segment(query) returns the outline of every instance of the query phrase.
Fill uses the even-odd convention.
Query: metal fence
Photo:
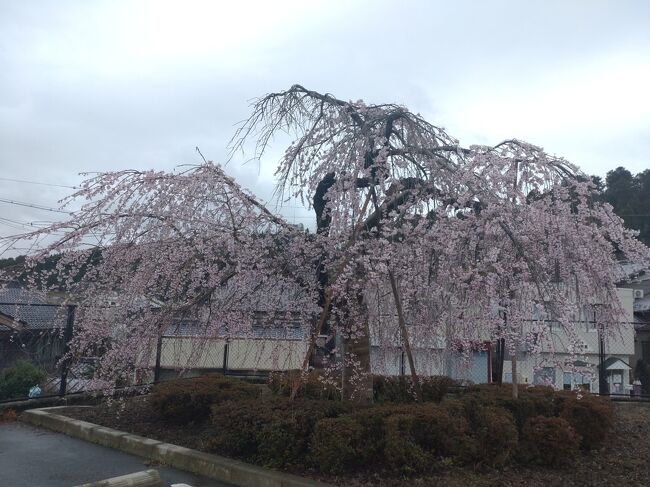
[[[9,397],[0,398],[0,403],[36,397],[42,398],[60,396],[101,389],[101,385],[93,377],[97,359],[92,357],[83,358],[72,364],[66,356],[70,350],[69,346],[73,336],[76,306],[72,305],[63,306],[55,304],[42,303],[0,302],[4,310],[10,309],[14,317],[15,326],[11,328],[9,323],[4,324],[0,333],[1,369],[9,368],[24,360],[33,364],[45,372],[46,377],[37,384],[30,385],[29,389]],[[47,316],[50,322],[45,325],[38,320],[39,313],[47,308]],[[36,317],[32,324],[26,319]]]
[[[616,398],[644,397],[639,386],[635,386],[634,364],[628,362],[634,356],[635,338],[634,324],[623,326],[617,335],[605,337],[593,324],[585,323],[585,328],[580,333],[581,348],[578,360],[575,353],[569,353],[568,340],[561,329],[552,330],[553,349],[534,354],[525,349],[518,349],[516,356],[516,381],[523,385],[549,384],[559,389],[579,389]],[[199,337],[169,335],[160,338],[150,364],[151,376],[137,378],[138,384],[146,384],[178,376],[181,371],[188,377],[218,370],[226,374],[265,377],[269,371],[299,369],[307,347],[305,340],[299,338],[255,337],[232,339],[207,339]],[[62,359],[69,351],[69,344],[74,332],[75,306],[62,307],[58,305],[34,303],[0,303],[20,307],[53,307],[62,312],[61,325],[57,329],[39,333],[38,340],[26,343],[19,332],[13,333],[13,342],[0,334],[0,368],[8,366],[8,359],[24,356],[49,371],[47,377],[40,385],[40,397],[63,396],[76,393],[101,390],[101,384],[94,380],[93,375],[98,359],[91,357],[83,358],[74,363]],[[513,378],[513,361],[505,343],[498,341],[480,344],[470,351],[464,351],[414,347],[413,352],[417,373],[424,376],[445,375],[466,383],[511,383]],[[410,375],[409,363],[401,346],[384,348],[371,347],[372,372],[382,375]],[[26,398],[30,391],[25,391],[23,396],[11,400]],[[15,348],[17,354],[8,353]]]
[[[161,337],[158,342],[155,356],[150,364],[153,371],[153,380],[157,381],[177,374],[182,371],[186,373],[197,374],[208,371],[219,371],[227,375],[265,376],[271,371],[299,369],[307,349],[306,340],[297,338],[286,338],[282,339],[258,337],[234,338],[228,339],[170,335]]]

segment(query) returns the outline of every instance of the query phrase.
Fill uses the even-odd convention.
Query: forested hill
[[[613,206],[615,211],[625,222],[626,226],[640,232],[639,239],[650,247],[650,168],[634,175],[628,170],[623,167],[619,167],[607,173],[605,181],[598,177],[593,178],[595,183],[599,185],[605,200]]]
[[[4,280],[8,280],[21,285],[27,285],[28,281],[28,273],[25,269],[25,256],[19,256],[15,258],[0,259],[0,276]],[[50,256],[43,261],[38,263],[35,268],[35,273],[37,276],[54,270],[62,254],[56,254]],[[52,272],[47,279],[47,288],[58,288],[58,284],[56,276]],[[89,262],[95,262],[101,258],[101,252],[95,251],[90,255]],[[82,278],[86,270],[86,266],[84,264],[74,278],[77,281]],[[37,277],[36,284],[39,286],[43,284]]]

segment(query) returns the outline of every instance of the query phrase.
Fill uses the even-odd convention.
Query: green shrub
[[[334,386],[325,382],[323,372],[319,370],[310,370],[305,376],[296,396],[310,399],[325,400],[323,399],[336,400],[340,400],[340,391]],[[271,373],[269,376],[268,385],[272,392],[279,395],[290,396],[293,385],[301,373],[299,370],[291,370],[291,371]]]
[[[40,383],[46,378],[46,372],[30,362],[24,361],[18,361],[14,366],[0,371],[0,400],[2,400],[27,397],[31,387]]]
[[[463,394],[468,395],[470,394],[475,396],[488,397],[494,399],[498,397],[511,397],[512,393],[512,389],[510,385],[486,384],[477,384],[469,386],[464,389]]]
[[[352,471],[366,465],[367,451],[367,445],[364,441],[363,428],[352,416],[342,416],[337,418],[325,418],[318,421],[315,426],[311,444],[311,455],[312,463],[319,466],[320,471],[331,474],[340,474],[348,471]]]
[[[446,409],[435,404],[386,404],[369,408],[354,413],[352,417],[360,427],[363,449],[359,454],[358,462],[366,466],[376,465],[387,466],[397,473],[403,474],[424,473],[436,468],[440,460],[456,456],[464,447],[466,423],[463,417],[451,417]]]
[[[462,448],[463,436],[467,429],[467,422],[462,418],[452,417],[447,409],[434,404],[424,404],[421,406],[414,407],[411,415],[414,417],[412,435],[418,445],[422,446],[424,450],[432,452],[436,458],[456,456]]]
[[[535,385],[533,386],[528,386],[522,389],[525,394],[547,397],[552,399],[558,393],[554,388],[550,386],[540,385]]]
[[[319,420],[329,418],[336,418],[349,411],[349,407],[339,402],[320,400],[302,399],[293,404],[288,401],[285,408],[276,410],[273,418],[263,426],[257,439],[257,460],[265,465],[273,467],[283,467],[288,465],[305,464],[310,448],[310,441],[316,425]]]
[[[531,418],[539,416],[553,417],[555,414],[555,405],[553,400],[553,396],[549,396],[541,394],[529,393],[523,393],[517,399],[505,398],[498,401],[505,409],[511,412],[517,424],[518,430],[521,432],[527,421]]]
[[[436,468],[440,459],[451,458],[459,455],[465,447],[465,438],[466,422],[459,418],[452,418],[447,409],[431,404],[409,406],[409,413],[392,415],[385,419],[386,443],[384,454],[385,460],[395,471],[403,473],[425,473]]]
[[[421,382],[423,401],[427,401],[440,402],[449,391],[453,387],[458,385],[458,382],[446,376],[433,376],[431,377],[426,377],[422,378]]]
[[[167,421],[178,424],[185,424],[191,422],[202,422],[209,418],[211,405],[226,401],[258,397],[260,392],[258,387],[239,379],[227,378],[221,375],[214,374],[201,377],[168,381],[157,384],[153,387],[151,401],[151,408],[158,416]]]
[[[310,430],[299,419],[291,415],[270,419],[267,423],[262,425],[258,435],[253,435],[257,449],[256,460],[265,466],[270,467],[277,468],[295,464],[300,464],[304,458],[307,451],[308,439],[303,436]]]
[[[458,445],[463,448],[460,454],[462,461],[478,465],[484,465],[494,467],[501,467],[514,457],[518,443],[518,432],[515,420],[510,412],[492,402],[483,402],[480,396],[474,395],[468,395],[457,401],[449,402],[446,406],[452,416],[463,415],[467,420],[469,427],[469,438]]]
[[[608,399],[586,394],[579,396],[573,392],[569,392],[558,395],[559,415],[570,424],[581,438],[581,445],[583,449],[588,450],[596,449],[602,445],[613,425],[614,421],[614,414],[613,407],[610,400]]]
[[[278,467],[305,462],[309,448],[309,443],[317,421],[324,418],[334,418],[350,411],[350,406],[336,401],[323,401],[304,399],[292,401],[283,397],[272,396],[254,400],[248,400],[215,404],[212,408],[212,421],[219,433],[209,441],[208,448],[215,452],[253,460],[268,466]]]
[[[385,428],[385,420],[392,415],[408,413],[412,406],[386,404],[388,405],[379,405],[355,411],[352,417],[361,426],[362,440],[364,445],[363,456],[363,461],[368,465],[377,465],[384,462],[384,450],[386,437]]]
[[[434,457],[433,452],[427,451],[420,445],[419,445],[414,437],[413,433],[416,428],[417,421],[413,415],[405,414],[398,414],[387,417],[385,421],[385,440],[384,455],[388,466],[394,471],[406,475],[426,472],[432,468],[434,461]]]
[[[416,401],[416,395],[411,376],[373,376],[373,395],[375,403],[412,403]],[[431,377],[419,377],[424,402],[440,402],[444,396],[457,382],[447,376],[433,376]]]
[[[512,385],[481,384],[468,387],[461,395],[461,399],[466,403],[474,401],[478,405],[488,405],[504,408],[512,414],[516,422],[519,433],[528,419],[537,416],[546,416],[550,417],[558,415],[556,401],[557,393],[550,387],[544,386],[520,387],[517,400],[512,398]]]
[[[582,448],[588,450],[596,448],[602,444],[613,424],[613,409],[610,400],[584,393],[578,400],[578,395],[574,392],[554,391],[551,387],[539,386],[520,388],[518,399],[511,399],[511,385],[500,386],[489,384],[468,387],[461,396],[461,401],[465,406],[466,414],[469,404],[474,405],[469,410],[476,409],[480,404],[504,408],[511,412],[515,419],[520,433],[529,419],[537,416],[554,417],[561,417],[569,423],[581,439]]]
[[[481,426],[476,434],[482,453],[480,463],[495,467],[500,467],[507,463],[510,458],[514,456],[518,442],[518,433],[514,419],[509,412],[499,408],[485,408],[479,416],[481,417]]]
[[[374,375],[373,380],[373,395],[375,403],[410,403],[415,402],[416,398],[411,376],[382,376]],[[340,399],[340,392],[335,386],[328,384],[324,377],[323,372],[319,370],[312,370],[307,373],[296,396],[314,399],[329,399],[336,400]],[[423,400],[427,402],[440,402],[449,389],[455,385],[456,381],[448,377],[442,376],[435,376],[431,377],[420,377]],[[272,373],[269,377],[268,386],[274,394],[289,396],[293,385],[301,371],[293,370],[294,371]]]
[[[580,438],[571,425],[564,418],[538,416],[528,419],[522,430],[520,458],[526,463],[535,463],[546,466],[565,466],[574,464],[579,453],[580,443]]]
[[[263,426],[269,422],[275,415],[275,410],[286,407],[284,398],[261,398],[257,400],[246,400],[234,402],[226,402],[213,405],[211,409],[211,421],[216,427],[218,432],[206,445],[209,451],[251,459],[257,452],[257,440]]]
[[[385,402],[396,403],[414,402],[414,391],[409,389],[410,383],[404,376],[379,376],[375,375],[373,378],[373,399],[375,403],[383,403]]]
[[[611,424],[611,405],[598,397],[587,396],[580,399],[573,393],[556,392],[546,387],[523,387],[517,400],[512,400],[510,386],[476,385],[441,404],[431,402],[413,403],[408,378],[381,378],[375,380],[375,393],[384,403],[362,408],[339,401],[310,399],[301,396],[294,401],[282,396],[290,391],[290,378],[287,374],[269,381],[270,388],[280,395],[271,394],[254,399],[218,402],[212,405],[212,421],[218,432],[205,444],[208,450],[276,468],[310,465],[330,474],[339,474],[372,467],[386,469],[401,475],[427,474],[442,466],[462,463],[499,468],[516,458],[523,462],[550,466],[569,464],[577,457],[577,446],[582,438],[584,448],[590,448],[602,441],[599,431]],[[425,396],[430,401],[440,400],[453,382],[434,377]],[[322,394],[322,384],[319,378],[312,390],[307,383],[302,394]],[[583,428],[590,430],[586,443],[582,432]]]

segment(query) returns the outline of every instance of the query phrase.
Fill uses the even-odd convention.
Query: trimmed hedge
[[[384,419],[385,443],[383,455],[385,463],[395,472],[403,474],[424,473],[434,470],[438,464],[438,460],[458,456],[465,442],[464,432],[464,424],[453,420],[446,409],[432,405],[414,407],[407,413],[392,414]]]
[[[579,397],[574,393],[558,394],[558,401],[559,416],[567,421],[581,438],[581,447],[586,450],[591,450],[596,449],[602,446],[614,423],[614,414],[612,402],[601,397],[584,394]]]
[[[479,395],[463,395],[459,400],[448,403],[447,407],[452,415],[456,417],[463,417],[467,420],[469,429],[469,439],[463,442],[463,448],[461,452],[461,459],[464,463],[468,463],[478,466],[500,467],[508,463],[510,459],[514,457],[518,446],[518,431],[515,419],[509,411],[491,400],[486,401]]]
[[[254,398],[260,395],[260,388],[241,379],[227,378],[217,373],[201,377],[168,381],[157,384],[153,387],[151,401],[152,410],[163,420],[178,424],[185,424],[191,422],[202,422],[208,419],[210,415],[210,408],[213,404],[228,401]]]
[[[391,403],[411,403],[415,402],[416,397],[412,379],[410,376],[373,376],[373,397],[375,402],[380,403],[390,402]],[[420,382],[423,402],[440,402],[450,389],[457,384],[453,379],[443,376],[432,376],[430,377],[420,377]]]
[[[312,370],[307,373],[297,393],[297,397],[321,400],[341,400],[341,395],[339,389],[332,385],[325,383],[322,371],[316,370]],[[269,375],[268,386],[273,393],[285,396],[290,396],[293,385],[301,373],[298,369],[285,372],[274,372]]]
[[[382,376],[374,375],[373,380],[373,398],[375,403],[414,403],[416,398],[411,376]],[[324,378],[322,371],[314,370],[308,372],[296,396],[312,399],[323,399],[336,400],[340,399],[340,390],[327,382]],[[452,379],[444,376],[432,376],[430,377],[420,377],[421,388],[424,402],[440,402],[448,391],[458,383]],[[293,383],[301,372],[293,370],[294,371],[271,373],[267,384],[273,393],[289,397]]]
[[[355,418],[348,416],[342,416],[335,418],[325,418],[318,421],[315,426],[311,442],[311,452],[310,457],[311,463],[320,467],[321,471],[333,474],[338,474],[363,468],[367,457],[366,453],[368,445],[365,440],[363,427]]]
[[[339,401],[304,397],[330,395],[317,373],[312,373],[295,402],[280,394],[289,394],[292,377],[288,374],[276,376],[268,385],[278,394],[259,395],[254,386],[239,381],[218,376],[183,382],[175,387],[175,393],[162,394],[160,386],[154,394],[167,398],[167,413],[175,418],[204,417],[207,403],[216,432],[205,444],[207,451],[236,457],[269,467],[310,467],[335,475],[372,468],[404,476],[426,474],[448,465],[470,465],[474,467],[501,468],[514,461],[550,466],[571,465],[579,455],[580,447],[590,450],[602,444],[613,422],[612,405],[607,399],[570,392],[558,392],[546,387],[522,387],[519,398],[513,401],[509,386],[474,386],[439,403],[454,382],[437,377],[423,383],[429,386],[425,395],[429,402],[415,403],[406,378],[375,379],[376,405],[363,407]],[[192,414],[177,414],[180,407],[193,410]],[[192,401],[184,401],[184,394],[188,394]]]
[[[287,398],[271,397],[257,399],[220,403],[212,406],[212,422],[218,431],[217,435],[210,440],[207,445],[210,451],[250,459],[266,466],[278,467],[306,463],[311,437],[317,421],[326,418],[336,418],[351,411],[351,406],[337,401],[298,399],[292,402]]]
[[[580,452],[580,437],[566,419],[555,417],[538,416],[529,419],[523,427],[522,436],[521,460],[526,463],[535,463],[545,466],[568,466],[574,464]]]

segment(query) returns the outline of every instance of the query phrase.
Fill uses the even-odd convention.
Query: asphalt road
[[[0,487],[68,487],[153,468],[159,471],[165,487],[175,483],[185,483],[195,487],[233,487],[227,484],[170,468],[151,465],[145,459],[60,434],[37,428],[18,422],[0,424]]]

